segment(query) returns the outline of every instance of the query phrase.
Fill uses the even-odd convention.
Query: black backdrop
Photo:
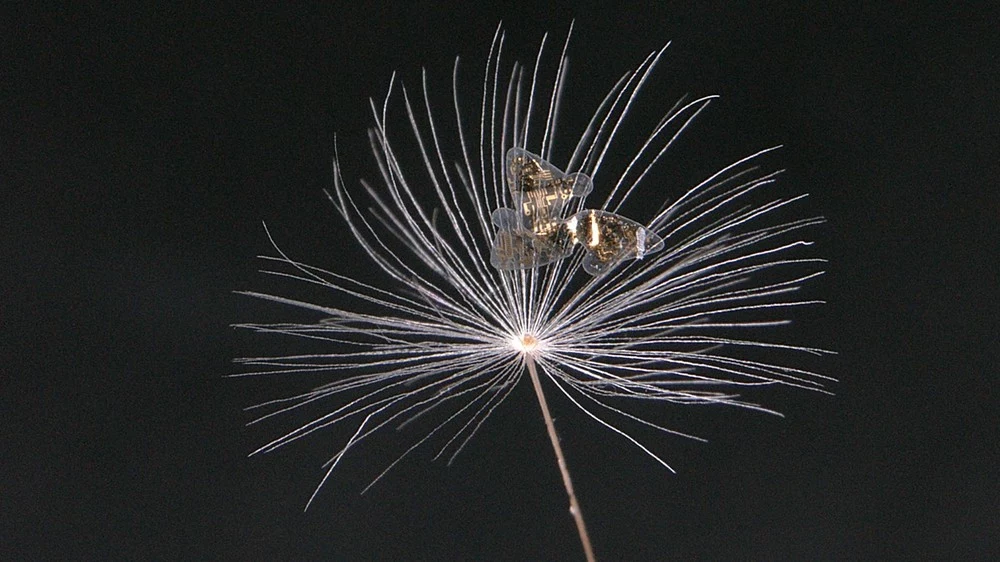
[[[363,496],[358,493],[391,459],[374,443],[351,456],[307,514],[301,508],[321,474],[319,465],[347,436],[331,433],[259,459],[244,456],[278,432],[275,426],[245,428],[245,406],[288,392],[288,380],[227,380],[232,358],[283,344],[231,330],[230,323],[295,317],[295,313],[231,294],[234,289],[271,289],[253,256],[269,251],[262,220],[291,255],[322,267],[362,269],[357,252],[321,192],[329,186],[334,131],[350,178],[374,175],[363,134],[370,120],[366,99],[383,95],[392,71],[415,88],[426,66],[445,103],[454,55],[474,85],[496,26],[503,19],[512,55],[527,63],[545,30],[560,44],[570,20],[576,18],[572,73],[584,109],[621,73],[668,40],[674,41],[656,80],[660,111],[684,93],[723,95],[688,133],[690,167],[671,165],[681,184],[753,150],[782,142],[783,189],[813,194],[807,206],[830,220],[814,234],[831,272],[810,290],[831,304],[801,317],[795,340],[839,351],[819,367],[840,379],[836,397],[777,391],[766,402],[786,413],[784,419],[738,412],[667,412],[664,418],[711,440],[707,445],[660,437],[653,444],[679,471],[673,476],[556,398],[551,399],[598,555],[603,559],[783,559],[988,558],[1000,555],[1000,489],[997,482],[997,189],[996,54],[987,44],[993,25],[981,9],[828,8],[767,4],[733,9],[723,2],[712,7],[488,9],[426,5],[395,9],[360,5],[278,9],[160,7],[141,12],[79,7],[13,10],[2,19],[2,125],[2,377],[0,381],[0,551],[5,559],[578,559],[579,548],[552,455],[528,385],[516,391],[451,467],[418,452]]]

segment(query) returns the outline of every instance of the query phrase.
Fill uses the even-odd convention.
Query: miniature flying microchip
[[[564,173],[541,157],[520,148],[511,148],[506,157],[506,177],[514,208],[498,208],[492,215],[491,220],[498,230],[491,250],[491,265],[501,270],[529,269],[547,265],[571,255],[576,244],[582,245],[587,253],[583,260],[584,271],[594,276],[601,275],[625,259],[640,259],[663,248],[662,238],[637,222],[607,211],[584,209],[565,219],[564,215],[570,199],[584,197],[593,189],[590,177],[582,173]]]

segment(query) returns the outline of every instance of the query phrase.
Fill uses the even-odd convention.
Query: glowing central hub
[[[514,337],[512,341],[512,346],[517,350],[523,353],[531,353],[537,350],[540,345],[540,341],[531,334],[523,334],[519,337]]]

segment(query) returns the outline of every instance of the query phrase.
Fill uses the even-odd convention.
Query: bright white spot
[[[513,337],[511,341],[511,346],[516,350],[522,353],[534,353],[540,346],[542,343],[531,334],[521,334],[523,335]]]

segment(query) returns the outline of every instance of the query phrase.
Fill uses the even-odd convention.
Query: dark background
[[[674,476],[557,398],[551,400],[598,556],[604,560],[990,558],[1000,556],[997,414],[998,156],[995,19],[978,7],[816,9],[783,5],[605,8],[447,9],[430,4],[391,9],[350,3],[319,8],[162,7],[141,12],[65,6],[24,12],[5,6],[0,41],[2,110],[0,366],[0,559],[580,559],[578,541],[530,385],[516,390],[452,466],[429,460],[435,448],[414,454],[364,496],[359,491],[393,458],[379,447],[412,438],[388,432],[347,458],[308,513],[301,510],[322,473],[319,466],[348,436],[333,431],[259,459],[245,454],[278,434],[279,425],[245,427],[243,407],[290,392],[289,381],[230,379],[231,359],[284,345],[227,327],[236,322],[303,317],[230,292],[272,288],[253,256],[269,250],[262,219],[291,255],[334,270],[359,269],[358,253],[321,191],[331,186],[330,163],[336,131],[348,179],[375,175],[365,144],[369,97],[382,98],[393,70],[415,88],[425,66],[448,112],[451,65],[456,54],[474,92],[495,26],[504,20],[510,56],[530,63],[542,32],[551,31],[558,47],[572,18],[577,25],[570,51],[577,91],[565,96],[586,114],[615,79],[669,39],[674,42],[655,77],[653,108],[661,112],[684,93],[723,95],[687,134],[689,164],[672,171],[691,181],[755,149],[782,143],[783,189],[813,194],[805,208],[830,220],[813,234],[830,273],[810,290],[830,304],[800,316],[793,340],[839,351],[815,367],[840,379],[833,396],[778,390],[764,398],[786,418],[731,411],[665,412],[674,425],[710,439],[707,445],[656,435],[647,441],[679,471]]]

